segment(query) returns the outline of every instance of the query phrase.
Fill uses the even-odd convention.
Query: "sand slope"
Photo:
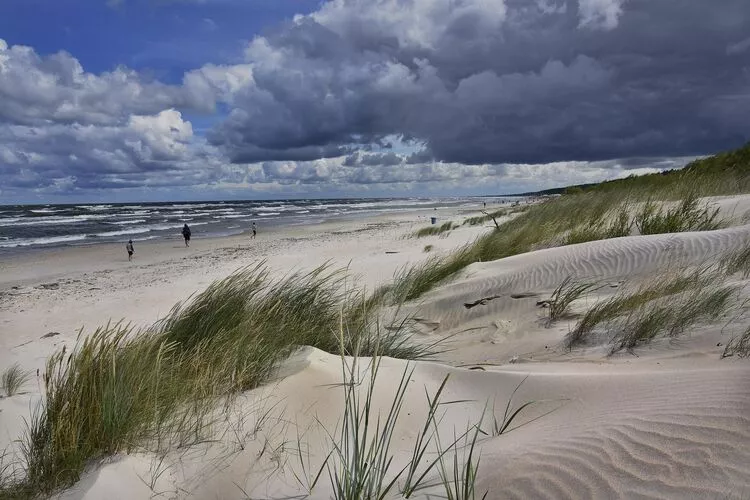
[[[486,402],[495,401],[498,419],[515,386],[526,379],[514,398],[514,406],[529,400],[539,401],[518,420],[519,427],[501,436],[483,438],[478,489],[490,491],[489,498],[746,498],[750,482],[750,440],[750,365],[734,362],[719,366],[711,363],[655,369],[650,366],[561,364],[527,365],[482,372],[417,362],[405,407],[394,437],[394,469],[409,461],[411,441],[424,420],[426,409],[424,388],[433,393],[446,374],[451,374],[444,400],[471,400],[460,405],[448,406],[439,429],[445,438],[481,420]],[[277,412],[254,435],[252,418],[240,431],[225,433],[222,443],[175,453],[162,460],[152,456],[128,457],[99,469],[65,494],[63,498],[141,498],[159,491],[164,498],[286,498],[307,493],[293,476],[304,474],[296,454],[299,431],[309,470],[317,470],[331,446],[322,427],[333,433],[344,406],[340,387],[340,358],[312,349],[301,354],[306,367],[275,385],[272,391],[258,391],[246,399],[245,408],[252,411],[259,400],[280,405]],[[374,401],[381,410],[387,409],[406,362],[385,358]],[[313,491],[310,498],[330,498],[331,491],[325,477]],[[157,470],[160,474],[151,491],[149,485]],[[485,429],[490,429],[490,416],[485,414]],[[240,450],[237,435],[245,436]],[[423,493],[439,494],[439,487]]]
[[[545,329],[546,310],[536,306],[539,300],[548,299],[553,290],[567,277],[594,282],[603,287],[599,293],[614,293],[624,281],[636,282],[685,267],[705,264],[743,247],[750,241],[750,225],[714,231],[626,237],[546,249],[485,263],[476,263],[467,267],[459,278],[425,295],[409,309],[432,328],[428,336],[450,338],[450,344],[456,351],[450,357],[456,363],[504,363],[515,356],[526,357],[561,352],[554,349],[574,323],[562,322]],[[467,308],[465,304],[472,304],[483,298],[489,299],[486,303]],[[579,306],[584,308],[595,299],[587,296]]]

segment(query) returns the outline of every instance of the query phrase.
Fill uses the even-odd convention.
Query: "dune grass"
[[[452,445],[456,449],[452,454],[452,463],[446,464],[447,460],[443,457],[439,462],[439,472],[447,500],[474,500],[476,496],[476,480],[481,458],[476,455],[478,439],[480,432],[481,421],[475,425],[464,433],[462,437],[457,437],[454,432],[454,443],[459,443],[463,440],[462,446]],[[488,496],[489,491],[485,491],[481,498],[483,500]]]
[[[422,228],[418,230],[414,233],[414,237],[419,238],[438,235],[451,231],[459,226],[450,221],[444,223],[439,226],[435,225]]]
[[[715,320],[724,314],[731,303],[731,297],[737,292],[737,288],[725,286],[690,294],[680,297],[676,301],[672,298],[668,303],[650,304],[646,307],[637,309],[615,328],[616,333],[612,339],[612,346],[609,352],[613,354],[621,350],[631,351],[641,345],[649,342],[662,334],[672,338],[679,336],[688,328],[703,321]]]
[[[750,357],[750,327],[741,334],[733,338],[726,346],[722,355],[722,357],[738,356],[738,357],[743,358]]]
[[[423,252],[426,253],[428,253],[432,251],[434,247],[433,245],[427,245],[423,248]]]
[[[62,350],[50,358],[44,375],[46,403],[35,411],[22,442],[25,468],[24,481],[14,483],[13,495],[50,493],[76,482],[86,463],[118,452],[139,449],[161,450],[204,440],[218,420],[214,410],[218,404],[228,404],[236,393],[258,386],[272,376],[279,362],[303,344],[336,353],[349,354],[355,345],[358,355],[378,355],[415,359],[430,354],[429,347],[419,347],[409,342],[399,325],[380,330],[375,313],[378,297],[365,298],[363,292],[349,290],[346,274],[321,267],[309,273],[294,273],[280,280],[271,280],[265,267],[259,265],[241,271],[214,284],[188,302],[175,307],[168,316],[150,328],[137,331],[124,324],[102,326],[89,336],[80,336],[78,345],[71,354]],[[338,334],[342,322],[347,325],[345,337]]]
[[[553,292],[548,304],[548,324],[568,316],[570,313],[570,307],[573,302],[596,287],[595,283],[575,281],[569,275],[563,281]]]
[[[381,413],[374,402],[374,393],[383,357],[377,355],[367,358],[360,358],[358,343],[351,357],[341,356],[344,413],[336,431],[328,433],[332,449],[318,472],[318,478],[323,468],[327,469],[335,500],[379,499],[392,498],[398,493],[405,499],[424,489],[441,485],[449,492],[473,492],[478,462],[473,453],[479,435],[481,422],[471,427],[475,431],[471,437],[469,430],[453,439],[449,445],[442,446],[437,426],[443,418],[440,410],[451,404],[460,404],[468,401],[441,401],[450,376],[446,375],[432,396],[425,390],[428,411],[422,426],[416,429],[410,460],[400,468],[394,467],[393,445],[397,425],[403,413],[408,387],[412,382],[415,366],[407,363],[399,379],[389,406]],[[446,473],[446,458],[449,454],[453,457],[454,469],[459,476],[449,477]],[[468,436],[471,446],[471,453],[461,453],[464,447],[461,443]],[[427,481],[433,469],[438,471],[441,482]],[[454,498],[474,498],[462,495]]]
[[[416,299],[429,290],[453,277],[463,268],[475,261],[472,246],[466,246],[444,256],[435,256],[415,265],[405,267],[397,271],[393,284],[385,288],[387,292],[385,296],[391,304],[397,304]]]
[[[688,231],[711,230],[722,226],[717,210],[700,201],[700,197],[750,193],[750,144],[740,149],[693,162],[684,169],[609,181],[583,189],[578,189],[526,208],[524,212],[473,243],[456,251],[455,255],[432,261],[428,265],[420,264],[399,274],[394,285],[394,289],[410,292],[394,294],[393,299],[398,300],[406,296],[411,300],[441,284],[472,263],[495,260],[543,248],[628,235],[634,223],[642,234]],[[663,211],[654,200],[679,202],[676,207]],[[645,204],[633,218],[629,214],[630,208],[639,203]]]
[[[728,275],[739,273],[744,280],[750,277],[750,244],[746,243],[745,247],[736,252],[725,257],[721,260],[720,264]]]
[[[483,214],[484,215],[466,218],[462,223],[462,225],[467,225],[472,226],[481,225],[486,223],[492,220],[508,215],[510,211],[509,209],[500,209],[495,211]]]
[[[704,321],[715,319],[726,313],[733,303],[732,298],[737,292],[737,287],[721,285],[724,275],[720,266],[710,266],[691,271],[678,272],[670,276],[658,277],[632,291],[622,291],[616,295],[595,305],[587,311],[574,328],[565,338],[564,345],[569,349],[589,343],[596,338],[611,345],[611,354],[624,349],[631,351],[638,346],[649,342],[658,336],[677,337],[690,327]],[[596,336],[596,331],[604,328],[602,334]]]
[[[718,219],[719,207],[713,208],[706,204],[702,204],[696,193],[691,192],[674,207],[663,210],[652,198],[647,201],[634,217],[634,223],[640,233],[644,235],[682,232],[691,231],[703,231],[719,229],[723,226],[723,222]]]
[[[628,236],[631,234],[631,229],[633,224],[630,213],[630,204],[626,201],[603,216],[596,216],[585,225],[574,228],[567,235],[564,240],[564,244],[568,245],[606,239]]]
[[[23,386],[30,378],[31,374],[28,372],[23,370],[17,362],[4,370],[0,379],[1,388],[7,397],[10,397],[18,393]]]
[[[437,465],[442,453],[436,458],[427,459],[427,453],[436,435],[433,427],[443,391],[448,380],[447,375],[434,396],[427,398],[429,407],[425,424],[417,435],[413,447],[412,458],[406,466],[400,469],[393,468],[393,440],[396,427],[403,410],[407,390],[415,367],[407,365],[399,380],[390,406],[385,414],[380,414],[374,406],[373,397],[381,360],[380,356],[371,357],[366,367],[360,366],[363,360],[356,355],[348,359],[342,356],[344,412],[337,434],[330,434],[333,450],[326,464],[336,500],[383,499],[398,490],[407,499],[420,488],[431,470]],[[366,380],[360,379],[364,371]]]

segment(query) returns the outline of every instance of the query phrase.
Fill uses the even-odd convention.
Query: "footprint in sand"
[[[513,324],[511,320],[496,320],[490,323],[488,326],[489,333],[483,341],[488,341],[493,344],[498,344],[507,341],[512,330]]]

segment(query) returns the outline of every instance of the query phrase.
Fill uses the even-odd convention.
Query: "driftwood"
[[[484,210],[480,212],[481,213],[491,218],[493,221],[497,229],[499,229],[499,224],[496,219],[495,216]]]
[[[467,309],[470,309],[479,305],[485,305],[490,301],[501,297],[501,295],[495,295],[488,297],[482,298],[476,301],[468,303],[464,303],[464,307]]]

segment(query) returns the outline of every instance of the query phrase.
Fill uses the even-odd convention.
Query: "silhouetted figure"
[[[128,254],[128,260],[132,262],[132,257],[134,253],[134,248],[133,243],[131,238],[126,245],[126,249]]]
[[[189,247],[189,243],[191,238],[191,231],[188,225],[186,224],[185,223],[182,229],[182,234],[184,238],[186,247]]]
[[[256,224],[254,221],[252,224],[252,234],[251,239],[255,239],[256,235],[257,235],[257,231]]]

